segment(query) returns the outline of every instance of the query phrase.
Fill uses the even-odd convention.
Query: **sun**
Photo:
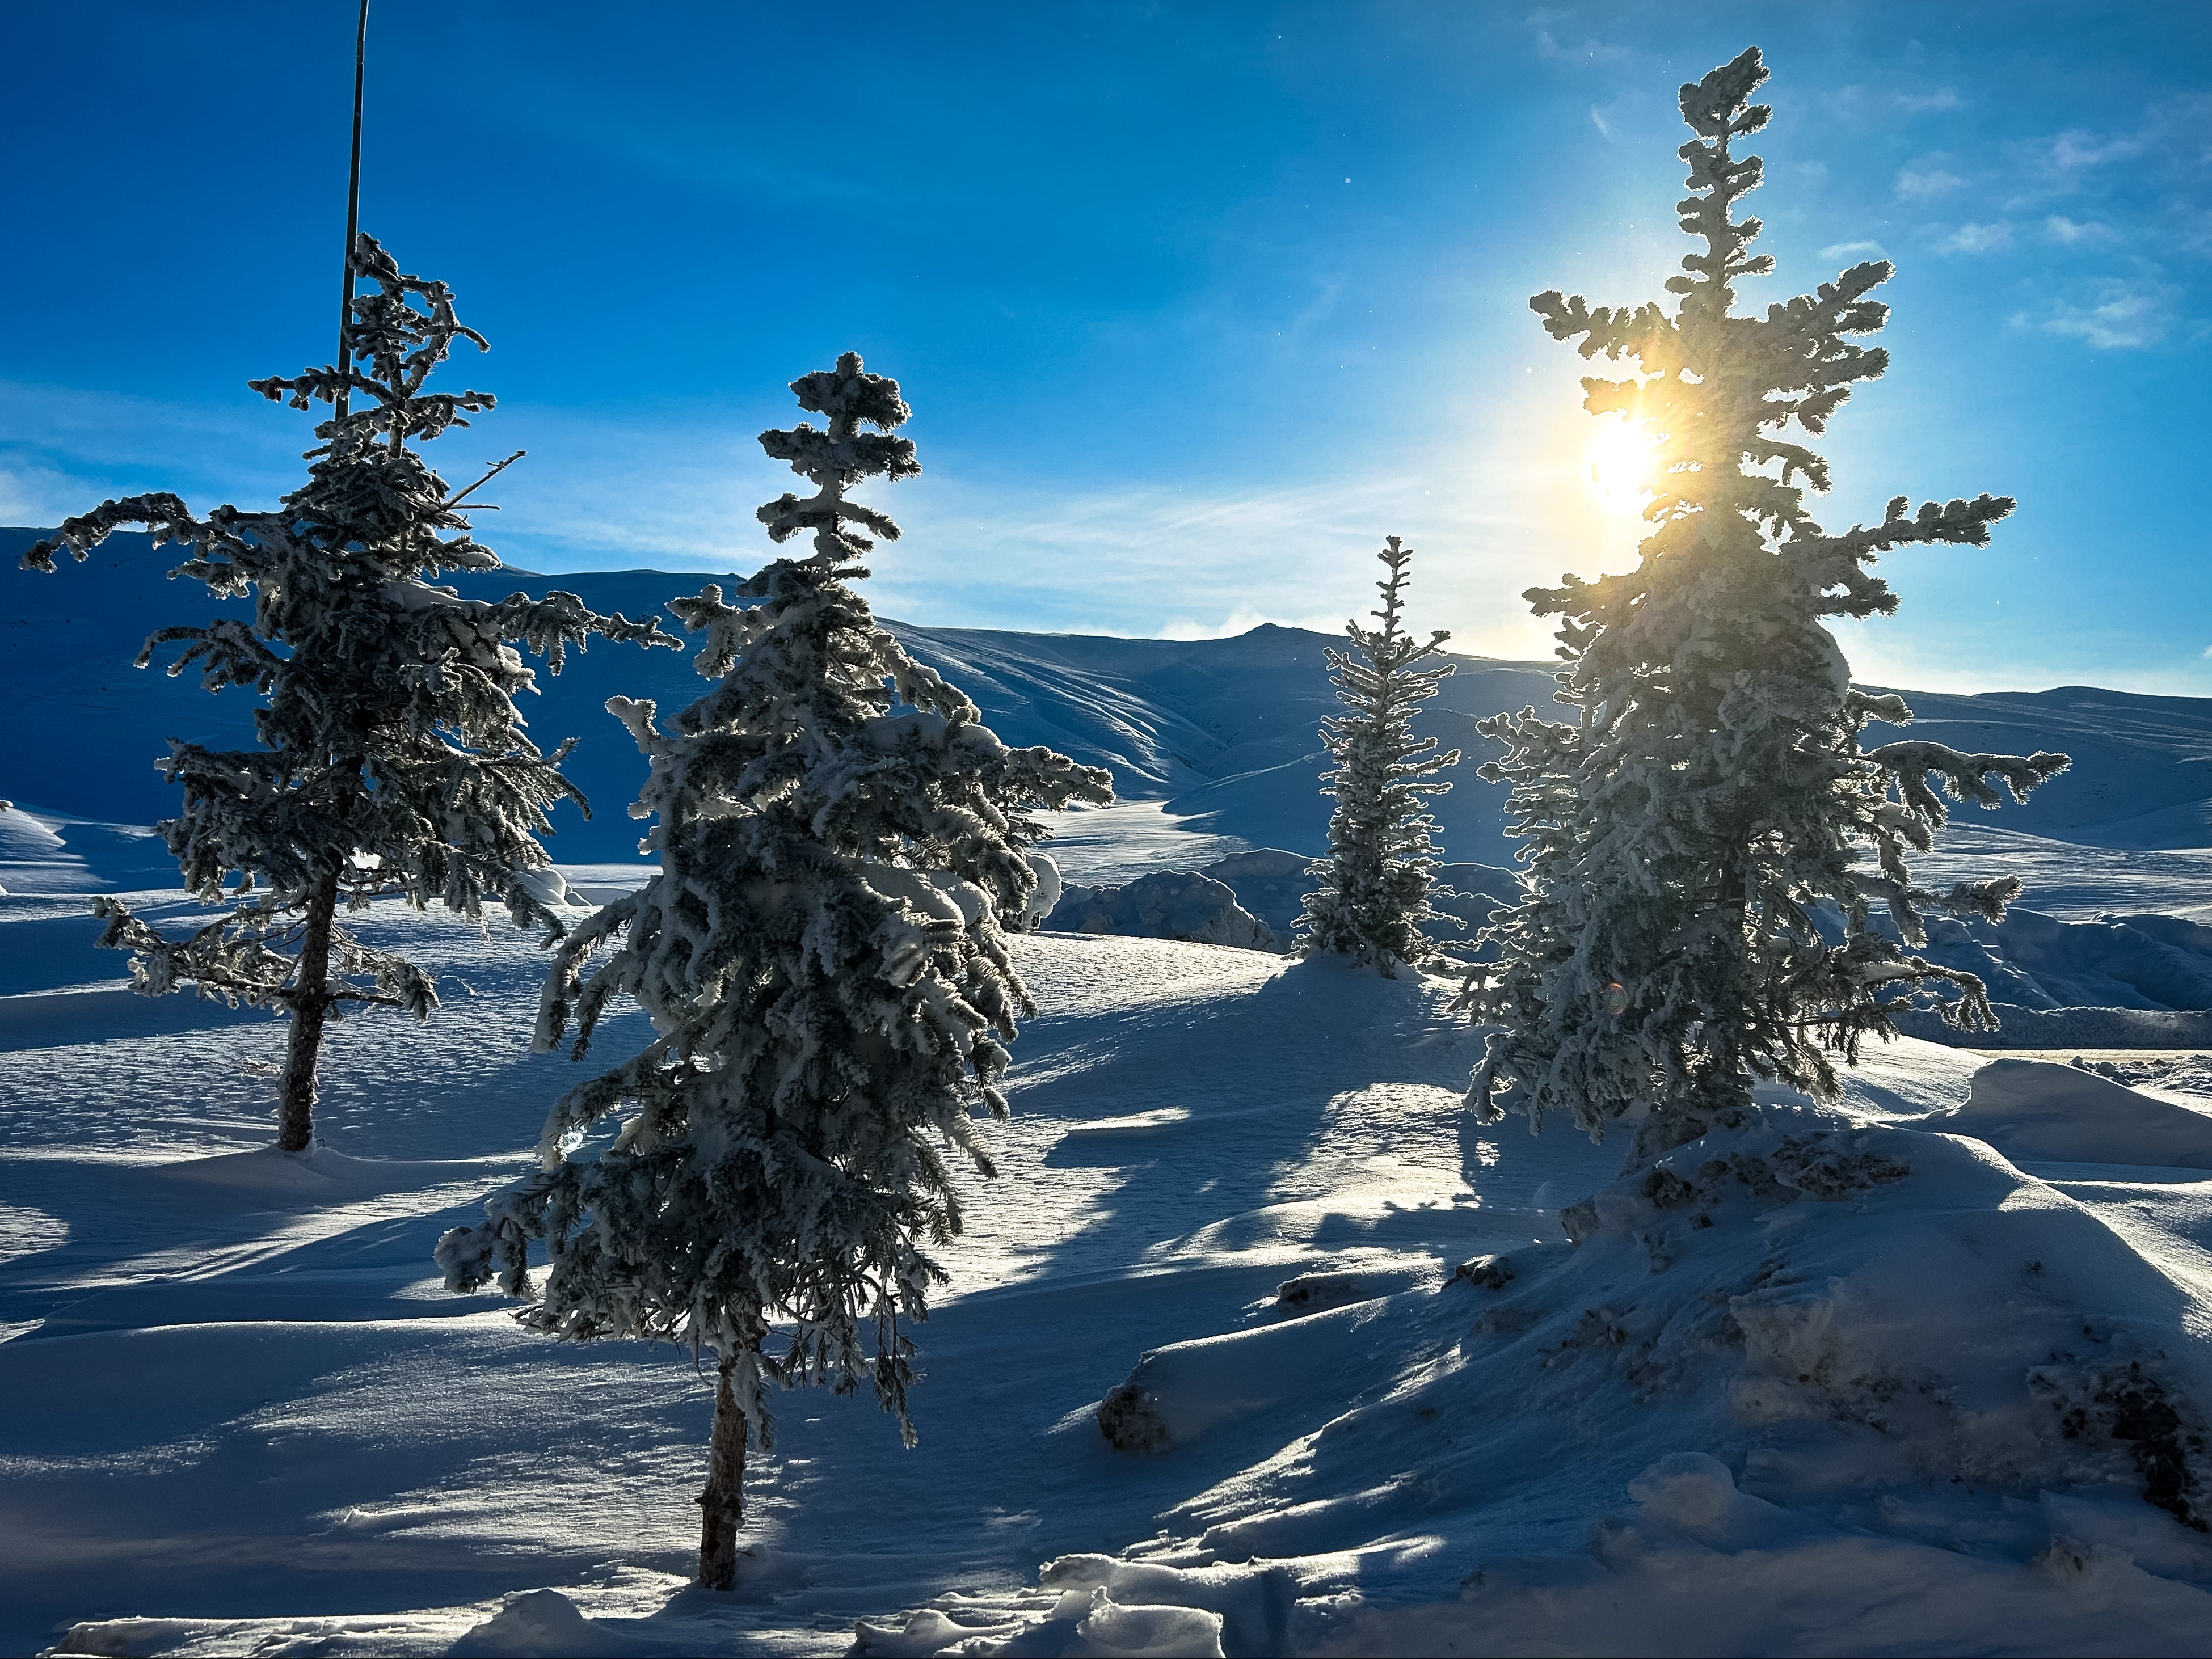
[[[1588,471],[1593,489],[1608,510],[1626,514],[1639,511],[1654,489],[1659,468],[1655,441],[1650,434],[1621,416],[1604,419],[1588,448]]]

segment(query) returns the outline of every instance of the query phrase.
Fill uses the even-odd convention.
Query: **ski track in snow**
[[[624,1343],[560,1345],[516,1330],[501,1298],[443,1294],[430,1244],[526,1162],[550,1101],[591,1066],[526,1049],[543,958],[525,936],[382,906],[358,923],[437,963],[445,1005],[428,1026],[371,1014],[337,1029],[325,1065],[322,1148],[301,1162],[264,1152],[281,1030],[266,1015],[127,993],[76,899],[0,897],[0,1393],[16,1405],[0,1435],[0,1650],[31,1651],[82,1620],[106,1652],[847,1652],[863,1620],[888,1654],[1030,1632],[1028,1650],[1549,1650],[1546,1606],[1588,1647],[1689,1644],[1680,1650],[2036,1650],[1987,1620],[2014,1606],[2019,1627],[2081,1650],[2203,1650],[2212,1555],[2131,1492],[2063,1510],[1899,1478],[1857,1510],[1723,1467],[1652,1461],[1721,1446],[1717,1417],[1633,1412],[1576,1352],[1573,1278],[1606,1258],[1566,1249],[1557,1212],[1613,1179],[1620,1157],[1564,1129],[1471,1124],[1458,1100],[1480,1037],[1449,1011],[1451,987],[1201,945],[1059,934],[1017,939],[1014,954],[1042,1009],[1016,1043],[1011,1121],[978,1126],[1000,1178],[963,1180],[968,1233],[942,1255],[952,1283],[924,1329],[915,1452],[869,1402],[815,1392],[780,1395],[777,1444],[752,1460],[743,1578],[728,1597],[688,1589],[711,1399],[690,1353]],[[2202,1348],[2212,1285],[2212,1176],[2197,1170],[2033,1164],[2033,1206],[2100,1222],[2173,1298],[2172,1342]],[[1910,1041],[1870,1048],[1850,1097],[1863,1121],[1899,1126],[1962,1106],[1983,1056]],[[1489,1356],[1468,1322],[1516,1297],[1447,1283],[1460,1260],[1510,1252],[1534,1308],[1570,1338]],[[1115,1452],[1093,1417],[1100,1399],[1158,1349],[1145,1372],[1194,1437],[1158,1457]],[[1088,876],[1198,858],[1153,805],[1113,866],[1063,860]],[[2208,1103],[2202,1061],[2132,1055],[2133,1080],[2182,1111]],[[1456,1418],[1453,1355],[1496,1379],[1486,1420]],[[1439,1472],[1488,1437],[1500,1442],[1473,1497]],[[1285,1324],[1276,1285],[1318,1272],[1317,1311]],[[178,895],[144,895],[157,922],[196,914]],[[598,1051],[623,1054],[635,1033],[607,1029]],[[1965,1624],[1911,1622],[1942,1604]],[[1866,1620],[1836,1628],[1838,1595]]]

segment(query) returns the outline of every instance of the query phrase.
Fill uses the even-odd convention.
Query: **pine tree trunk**
[[[311,1146],[319,1048],[331,1003],[328,968],[337,893],[337,878],[335,872],[318,884],[308,897],[305,931],[294,990],[291,1022],[285,1066],[281,1084],[277,1146],[287,1152],[304,1152]]]
[[[727,1590],[732,1587],[736,1572],[737,1534],[742,1522],[742,1483],[747,1449],[748,1422],[736,1403],[731,1379],[734,1359],[725,1357],[719,1363],[715,1410],[710,1442],[710,1468],[708,1484],[697,1500],[702,1508],[702,1529],[699,1567],[699,1582],[709,1590]]]

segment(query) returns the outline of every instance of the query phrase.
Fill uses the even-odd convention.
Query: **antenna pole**
[[[351,148],[337,366],[340,378],[335,398],[336,416],[343,420],[349,411],[350,366],[347,342],[354,284],[351,258],[358,231],[366,35],[370,0],[361,0],[358,16],[356,72],[352,114]]]

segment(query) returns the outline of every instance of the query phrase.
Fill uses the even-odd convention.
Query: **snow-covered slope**
[[[745,1574],[727,1598],[685,1589],[709,1398],[687,1353],[529,1338],[494,1300],[440,1294],[429,1245],[522,1161],[571,1065],[525,1046],[541,959],[526,938],[380,906],[369,918],[446,974],[447,1006],[429,1028],[368,1016],[340,1029],[327,1075],[326,1146],[296,1162],[261,1151],[278,1028],[192,999],[135,1000],[105,990],[75,901],[0,897],[0,963],[15,963],[1,1017],[0,1420],[0,1651],[31,1651],[77,1620],[76,1650],[138,1653],[906,1653],[1501,1652],[2193,1652],[2212,1649],[2203,1409],[2212,1396],[2212,1114],[2203,1072],[2143,1058],[2134,1083],[1905,1042],[1871,1054],[1842,1117],[1789,1100],[1624,1183],[1615,1147],[1470,1124],[1457,1096],[1480,1037],[1448,1011],[1450,988],[1198,945],[1041,934],[1014,942],[1042,1006],[1017,1045],[1013,1121],[982,1127],[1002,1176],[970,1185],[970,1231],[945,1254],[956,1290],[924,1330],[916,1451],[864,1401],[784,1395],[776,1449],[756,1458]],[[1097,1415],[1107,1401],[1154,1431],[1109,1444]]]
[[[1324,675],[1327,635],[1267,625],[1234,639],[1177,641],[893,626],[909,649],[963,684],[1010,742],[1049,744],[1082,761],[1110,766],[1125,799],[1165,800],[1184,829],[1310,854],[1322,849],[1329,802],[1319,794],[1318,720],[1334,707]],[[248,701],[129,666],[152,629],[211,614],[204,595],[162,579],[170,559],[140,536],[118,535],[86,565],[47,577],[14,569],[15,556],[39,532],[1,530],[0,685],[14,720],[0,757],[0,795],[95,821],[144,824],[167,814],[173,797],[150,766],[167,735],[238,743],[251,733]],[[2066,750],[2075,769],[1991,822],[2008,833],[2119,849],[2212,846],[2212,701],[2063,688],[1971,696],[1907,691],[1921,733],[1971,750]],[[540,741],[582,738],[571,767],[598,810],[589,824],[563,807],[557,859],[585,863],[629,857],[636,834],[623,813],[644,773],[632,743],[601,706],[615,692],[688,702],[699,690],[685,655],[602,647],[576,661],[527,708]],[[1437,737],[1480,759],[1492,751],[1473,721],[1499,708],[1549,705],[1551,667],[1459,656],[1429,719]],[[710,579],[702,574],[625,571],[546,577],[504,574],[458,581],[477,597],[559,586],[580,592],[594,609],[639,617]],[[1499,866],[1511,860],[1502,831],[1504,791],[1477,782],[1469,766],[1437,807],[1449,859]]]

